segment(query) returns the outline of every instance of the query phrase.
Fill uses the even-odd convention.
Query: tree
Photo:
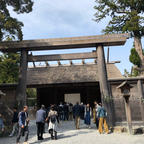
[[[96,11],[95,16],[95,20],[96,22],[100,22],[102,20],[107,17],[111,18],[108,24],[104,30],[103,31],[103,32],[108,33],[123,33],[127,32],[131,33],[131,36],[134,37],[134,42],[135,48],[139,55],[141,60],[141,65],[140,67],[144,66],[144,56],[143,56],[141,40],[142,36],[144,36],[144,28],[143,24],[144,22],[144,18],[142,15],[144,12],[144,1],[142,0],[96,0],[95,2],[97,3],[95,7],[94,8]]]
[[[24,13],[28,13],[32,11],[32,8],[33,4],[32,0],[0,0],[0,41],[2,41],[6,39],[8,38],[6,37],[11,37],[12,39],[15,38],[15,39],[17,38],[18,40],[22,40],[23,36],[22,31],[23,23],[17,20],[17,19],[10,16],[9,7],[12,7],[14,12],[16,12],[18,14]]]
[[[131,53],[129,57],[130,62],[132,63],[138,67],[140,67],[141,63],[141,60],[135,48],[132,48],[131,51]]]
[[[19,68],[20,56],[19,54],[15,53],[4,53],[4,54],[0,56],[0,83],[14,83],[18,81]]]

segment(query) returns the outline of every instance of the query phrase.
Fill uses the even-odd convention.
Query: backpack
[[[50,118],[51,122],[54,123],[56,122],[56,116],[54,115],[53,114]]]

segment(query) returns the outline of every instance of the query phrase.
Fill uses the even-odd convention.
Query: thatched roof
[[[99,81],[98,75],[98,71],[97,64],[92,64],[94,65],[80,65],[64,66],[50,67],[30,68],[28,69],[27,80],[27,84],[29,85],[33,85],[50,84],[66,83],[83,82],[95,82]],[[114,64],[107,64],[108,79],[115,78],[123,78],[123,77],[120,72]]]

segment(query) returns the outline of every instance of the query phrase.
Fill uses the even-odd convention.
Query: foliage
[[[0,56],[0,83],[14,83],[18,81],[19,66],[20,58],[19,54],[17,53],[4,53],[4,54]]]
[[[0,41],[7,39],[7,37],[12,37],[10,38],[15,39],[17,38],[18,40],[22,40],[23,37],[22,30],[23,23],[19,21],[15,18],[11,17],[10,12],[10,7],[12,7],[14,12],[16,12],[18,14],[24,13],[28,13],[32,11],[32,8],[33,4],[32,0],[0,0]]]
[[[27,96],[27,102],[28,106],[34,106],[36,103],[36,99],[37,93],[36,88],[27,88],[26,92]]]
[[[35,88],[27,88],[26,93],[28,98],[36,98],[37,93]]]
[[[132,67],[131,72],[130,74],[125,68],[124,71],[124,75],[122,76],[127,77],[136,77],[140,75],[140,72],[136,69]]]
[[[130,62],[139,67],[140,67],[141,63],[141,60],[135,48],[132,48],[131,51],[131,53],[129,57]]]
[[[95,2],[97,3],[95,7],[93,8],[96,10],[95,17],[95,21],[98,22],[107,17],[107,16],[111,18],[111,19],[106,27],[103,31],[103,32],[108,33],[119,33],[130,32],[132,36],[136,36],[140,38],[144,35],[144,25],[143,27],[144,18],[142,15],[144,12],[144,4],[143,0],[96,0]]]

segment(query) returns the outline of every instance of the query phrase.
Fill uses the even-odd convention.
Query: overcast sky
[[[108,20],[106,19],[99,23],[97,23],[93,21],[94,17],[95,9],[94,11],[95,0],[35,0],[35,1],[32,13],[26,14],[17,15],[13,12],[10,14],[17,18],[24,23],[23,32],[24,36],[24,40],[29,39],[38,39],[55,38],[68,37],[77,36],[81,36],[98,35],[102,34],[102,29],[104,29],[108,22]],[[133,44],[133,40],[129,39],[124,46],[112,47],[110,47],[110,59],[111,61],[120,60],[121,62],[120,64],[116,64],[116,65],[123,74],[125,67],[129,72],[131,68],[131,64],[129,61],[129,54]],[[83,49],[85,50],[77,49],[79,50],[64,51],[58,52],[60,51],[51,51],[48,53],[57,53],[78,52],[85,52],[93,50],[91,49]],[[107,54],[107,47],[105,47],[105,54]],[[43,55],[44,52],[39,53]],[[38,53],[33,53],[36,54]]]

